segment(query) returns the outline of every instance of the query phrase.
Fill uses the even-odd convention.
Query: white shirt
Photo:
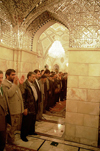
[[[38,98],[37,92],[35,87],[32,83],[28,81],[32,89],[35,99],[36,102]]]
[[[40,91],[40,86],[38,80],[36,78],[35,80],[38,86],[38,87]]]

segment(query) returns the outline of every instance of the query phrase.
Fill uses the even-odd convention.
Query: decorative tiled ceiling
[[[48,51],[50,47],[51,47],[54,42],[55,41],[57,40],[61,42],[62,46],[63,47],[65,51],[65,55],[64,59],[68,58],[68,51],[67,51],[69,47],[69,33],[68,29],[61,25],[62,24],[56,23],[54,24],[44,31],[41,35],[38,40],[37,49],[38,55],[41,56],[40,49],[41,49],[42,53],[43,51],[42,57],[46,59],[46,58],[50,57],[48,55]],[[58,34],[59,32],[60,30],[60,34]],[[51,56],[50,59],[51,61]],[[53,61],[55,60],[54,58]],[[41,45],[41,48],[40,47]]]
[[[19,23],[22,23],[25,19],[30,13],[32,11],[44,1],[45,0],[1,0],[0,3],[8,10],[8,14],[12,17],[12,22],[13,20],[12,24],[15,25]]]
[[[0,0],[0,35],[1,43],[8,45],[11,47],[22,49],[31,50],[32,48],[32,43],[34,36],[39,29],[45,24],[51,20],[54,20],[61,23],[66,26],[69,30],[69,47],[79,48],[83,47],[84,48],[100,48],[100,0]],[[60,32],[59,30],[58,34],[59,36]]]

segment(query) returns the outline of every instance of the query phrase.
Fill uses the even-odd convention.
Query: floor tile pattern
[[[63,118],[44,114],[43,117],[46,119],[39,122],[36,122],[36,133],[37,131],[38,135],[31,135],[27,136],[28,142],[25,142],[20,139],[20,131],[17,131],[15,136],[17,143],[18,141],[19,146],[27,148],[32,149],[39,151],[100,151],[100,149],[95,147],[89,146],[83,144],[79,144],[74,142],[65,141],[64,139],[65,125],[65,119]]]

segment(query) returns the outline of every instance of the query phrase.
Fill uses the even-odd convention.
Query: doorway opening
[[[52,26],[51,24],[47,29],[45,26],[45,30],[41,29],[40,30],[42,30],[42,34],[41,31],[40,32],[41,34],[37,33],[38,37],[34,37],[35,41],[37,38],[37,45],[33,40],[33,48],[36,48],[36,51],[41,59],[41,63],[39,59],[39,68],[40,70],[44,69],[45,65],[50,71],[50,75],[51,77],[48,79],[52,78],[52,72],[53,73],[55,73],[58,79],[59,77],[60,81],[60,84],[58,83],[59,90],[56,90],[60,92],[56,92],[52,94],[57,96],[56,97],[57,100],[54,105],[50,106],[49,110],[46,110],[45,114],[44,112],[43,115],[43,119],[42,121],[49,125],[51,125],[52,126],[48,128],[53,130],[44,131],[46,130],[44,129],[43,128],[41,132],[40,128],[41,124],[39,122],[37,125],[36,131],[41,134],[41,133],[45,135],[52,135],[60,138],[64,136],[65,128],[65,117],[66,109],[67,91],[67,85],[68,61],[68,57],[69,39],[69,31],[66,27],[59,23],[55,22],[54,21]],[[59,55],[58,53],[58,56],[53,55],[49,55],[48,51],[49,51],[55,41],[59,41],[60,42],[62,47],[64,50],[64,55]],[[51,99],[51,103],[49,98],[49,103],[52,104],[53,99]],[[59,49],[52,48],[55,49],[52,51],[56,51]],[[56,124],[52,129],[52,127],[54,123]],[[64,96],[65,97],[61,98],[63,94]],[[62,89],[63,87],[64,84],[64,89]],[[62,90],[62,95],[61,93]],[[48,99],[47,102],[48,104]],[[45,123],[44,124],[45,126]]]

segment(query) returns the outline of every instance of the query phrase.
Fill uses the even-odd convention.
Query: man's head
[[[3,73],[0,69],[0,86],[2,84],[3,78]]]
[[[55,72],[53,71],[51,71],[50,74],[55,74]]]
[[[65,73],[66,74],[62,77],[66,80],[68,77],[68,73]]]
[[[50,70],[46,69],[44,72],[44,75],[48,77],[50,76]]]
[[[12,83],[16,75],[16,71],[13,69],[8,69],[5,74],[7,80],[11,81]]]
[[[42,75],[40,81],[41,79],[42,83],[45,83],[47,78],[45,75]]]
[[[62,72],[59,72],[58,75],[61,76],[62,76]]]
[[[29,82],[33,83],[35,81],[36,75],[34,72],[30,72],[27,74],[27,78]]]
[[[39,79],[41,75],[40,72],[40,70],[36,69],[34,71],[36,74],[36,79]]]
[[[54,73],[50,75],[49,79],[53,81],[54,81],[55,77],[55,73]]]
[[[41,77],[44,73],[44,70],[41,70]]]

